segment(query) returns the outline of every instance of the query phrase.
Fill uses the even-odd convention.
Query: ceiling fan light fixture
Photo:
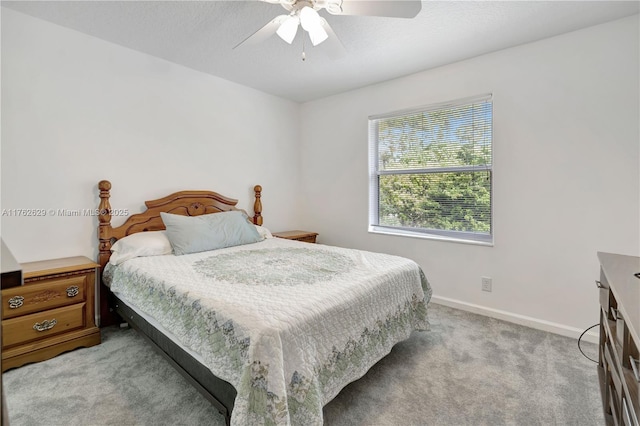
[[[300,19],[296,15],[291,15],[281,24],[276,32],[279,37],[290,45],[293,41],[297,33],[298,27],[300,23]]]
[[[319,26],[308,32],[313,46],[315,46],[321,43],[327,39],[328,38],[328,34],[320,24]]]
[[[322,21],[324,20],[320,16],[317,11],[310,7],[306,6],[299,11],[300,19],[300,24],[304,30],[308,32],[313,46],[320,44],[328,38],[328,34],[323,27]]]
[[[317,11],[310,7],[306,6],[299,11],[300,21],[301,26],[307,31],[311,31],[321,25],[321,19]]]
[[[330,50],[334,52],[341,51],[337,56],[342,55],[344,47],[337,38],[330,25],[318,14],[318,10],[325,9],[327,13],[335,15],[353,15],[408,18],[413,18],[421,11],[423,0],[273,0],[261,0],[266,2],[278,4],[288,11],[289,15],[281,15],[272,20],[234,47],[235,48],[243,44],[254,44],[265,40],[275,32],[287,43],[292,44],[298,32],[298,26],[302,26],[304,31],[308,32],[311,43],[315,46],[330,38],[335,39],[337,43],[330,43]],[[305,41],[303,37],[303,50]]]

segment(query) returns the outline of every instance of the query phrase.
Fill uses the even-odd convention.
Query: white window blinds
[[[370,174],[370,227],[426,233],[485,242],[492,240],[492,207],[491,203],[492,181],[492,104],[491,95],[369,118]]]

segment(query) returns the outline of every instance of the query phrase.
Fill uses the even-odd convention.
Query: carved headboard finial
[[[103,180],[98,183],[100,201],[98,214],[99,224],[98,230],[99,246],[99,263],[103,269],[109,259],[111,246],[111,207],[109,202],[110,194],[111,184],[108,180]]]
[[[111,185],[110,181],[106,180],[101,180],[98,184],[98,188],[102,191],[110,191],[111,187]]]
[[[109,201],[110,195],[111,184],[108,180],[103,180],[98,183],[98,187],[100,191],[99,197],[101,199],[99,207],[99,219],[100,223],[106,223],[110,222],[110,218],[111,208]]]
[[[253,220],[254,224],[259,225],[263,225],[263,219],[261,213],[262,213],[261,194],[262,188],[259,184],[254,187],[255,198],[254,207],[254,215]]]

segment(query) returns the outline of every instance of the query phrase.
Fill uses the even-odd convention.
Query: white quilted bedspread
[[[114,293],[122,295],[173,333],[182,344],[200,355],[215,375],[231,383],[238,391],[231,422],[236,425],[261,424],[322,424],[322,408],[347,384],[361,377],[377,361],[388,354],[394,344],[409,337],[412,330],[428,330],[426,305],[431,295],[430,286],[416,262],[401,257],[273,238],[258,243],[218,250],[181,256],[172,255],[136,258],[106,269],[105,277]]]

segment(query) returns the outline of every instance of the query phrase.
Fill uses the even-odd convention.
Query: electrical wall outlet
[[[490,277],[482,277],[481,279],[482,287],[482,291],[491,292],[492,290],[492,278]]]

